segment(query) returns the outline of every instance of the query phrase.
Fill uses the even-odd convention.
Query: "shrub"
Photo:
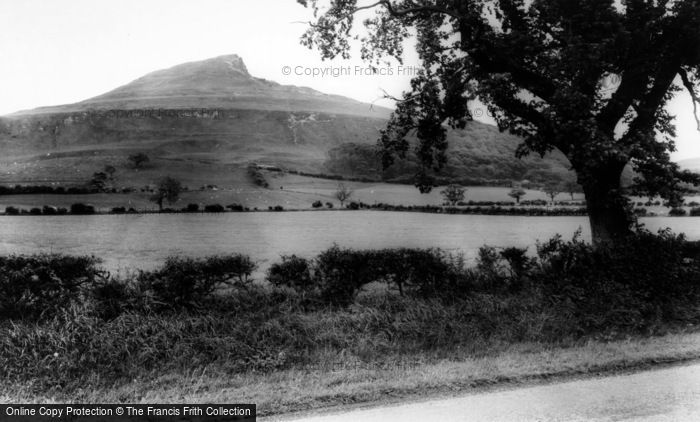
[[[12,206],[8,206],[7,208],[6,206],[5,213],[8,215],[18,215],[20,214],[20,210],[19,209]]]
[[[155,300],[169,306],[197,307],[215,291],[224,286],[245,287],[250,281],[250,276],[257,266],[248,256],[236,254],[224,256],[213,256],[205,258],[191,258],[169,257],[160,269],[150,272],[140,272],[138,279],[140,288],[152,292]]]
[[[195,203],[189,203],[185,208],[184,212],[188,212],[192,213],[200,211],[199,210],[199,204]]]
[[[580,240],[579,236],[568,242],[563,242],[560,236],[538,245],[538,269],[533,273],[532,280],[537,280],[563,313],[575,315],[581,324],[580,331],[587,332],[615,327],[638,329],[656,323],[658,319],[668,320],[674,318],[674,314],[700,298],[700,267],[697,260],[688,263],[686,258],[687,244],[683,236],[675,236],[668,232],[660,232],[657,236],[647,232],[641,232],[615,243],[595,247]]]
[[[635,208],[633,212],[634,212],[635,215],[640,216],[646,216],[648,212],[649,211],[645,208]]]
[[[404,293],[425,298],[432,297],[441,297],[455,293],[458,286],[461,294],[466,293],[463,282],[464,259],[460,256],[454,257],[439,249],[421,249],[400,248],[375,251],[371,254],[371,265],[377,273],[377,280],[382,280],[396,286],[402,296]]]
[[[51,315],[61,308],[80,298],[81,286],[93,283],[102,273],[97,267],[99,260],[91,257],[77,257],[57,255],[35,255],[31,256],[8,256],[0,257],[0,317],[7,318],[37,318],[43,315]]]
[[[226,208],[232,211],[239,212],[241,212],[245,210],[245,208],[240,204],[232,203],[234,204],[227,205]]]
[[[681,208],[672,208],[669,212],[669,216],[683,216],[687,215],[687,213],[685,209]]]
[[[346,306],[352,303],[360,288],[376,279],[376,275],[373,268],[369,265],[369,257],[372,252],[342,249],[335,245],[318,255],[316,259],[316,276],[321,298],[324,302],[333,305]]]
[[[110,320],[118,317],[127,312],[131,312],[148,313],[157,306],[153,296],[153,292],[145,289],[143,284],[133,282],[132,279],[106,278],[93,284],[89,290],[90,296],[94,304],[94,308],[97,316],[104,320]]]
[[[312,207],[315,208],[319,208],[323,207],[323,203],[319,200],[312,202]]]
[[[58,214],[58,210],[56,207],[48,206],[43,206],[42,210],[42,214],[47,215],[54,215]]]
[[[115,214],[122,214],[126,213],[126,208],[124,207],[113,207],[111,210],[112,213]]]
[[[690,216],[700,216],[700,207],[695,207],[690,210]]]
[[[42,214],[42,210],[41,208],[33,207],[35,208],[31,208],[29,213],[32,215],[40,215]]]
[[[282,261],[278,263],[273,263],[270,267],[267,274],[267,280],[272,284],[276,286],[283,286],[292,288],[301,291],[307,291],[313,288],[313,284],[311,274],[311,263],[307,259],[299,257],[295,255],[281,256]]]
[[[273,211],[281,212],[279,211],[284,211],[284,207],[280,205],[277,205],[272,208]]]
[[[334,207],[333,203],[329,202],[325,202],[327,203],[325,204],[328,209],[332,209]]]
[[[223,206],[219,204],[208,204],[210,205],[205,205],[204,210],[206,212],[212,212],[216,213],[220,212],[224,212],[225,210]]]
[[[95,210],[94,206],[81,203],[75,203],[70,206],[70,212],[71,214],[80,215],[85,215],[94,214]]]
[[[352,201],[354,202],[350,202],[347,206],[347,208],[353,210],[357,210],[360,208],[360,204],[356,202]]]

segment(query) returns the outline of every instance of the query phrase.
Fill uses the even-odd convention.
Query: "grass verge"
[[[520,385],[587,375],[646,368],[657,365],[700,359],[700,332],[693,329],[652,337],[638,337],[609,341],[590,340],[568,344],[521,343],[508,345],[501,351],[492,355],[476,357],[471,353],[457,351],[448,359],[429,361],[430,357],[424,354],[408,356],[393,364],[362,365],[346,364],[283,370],[265,373],[219,374],[215,366],[167,373],[152,372],[133,379],[106,386],[99,379],[91,380],[100,388],[92,389],[90,379],[83,389],[37,394],[29,383],[4,385],[0,387],[0,402],[85,402],[176,403],[257,402],[259,415],[277,415],[373,402],[385,403],[411,398],[449,395],[480,391],[486,388]]]

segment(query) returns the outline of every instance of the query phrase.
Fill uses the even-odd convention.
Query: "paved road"
[[[438,421],[442,422],[459,421],[508,421],[691,421],[700,421],[700,364],[647,371],[633,374],[595,378],[495,392],[490,392],[416,403],[393,405],[297,419],[296,422],[388,422],[392,421],[411,422]]]

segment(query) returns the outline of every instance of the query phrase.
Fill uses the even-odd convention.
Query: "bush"
[[[245,210],[245,209],[243,205],[234,203],[234,204],[227,205],[226,208],[232,211],[237,212],[241,212]]]
[[[682,208],[672,208],[669,212],[669,216],[686,216],[687,214],[686,210]]]
[[[299,291],[308,291],[314,287],[311,275],[311,263],[307,259],[299,257],[295,255],[281,256],[282,261],[278,263],[273,263],[270,267],[267,274],[267,280],[272,284],[276,286],[283,286],[292,288]]]
[[[188,203],[184,210],[185,212],[194,213],[199,211],[199,204],[193,203]]]
[[[312,207],[315,208],[319,208],[323,207],[323,203],[319,200],[312,202]]]
[[[70,212],[71,214],[80,215],[85,215],[94,214],[95,210],[94,206],[81,203],[75,203],[70,206]]]
[[[56,207],[48,206],[43,206],[42,210],[42,214],[47,215],[54,215],[58,214],[58,210]]]
[[[560,309],[561,313],[575,315],[580,324],[580,331],[588,332],[616,327],[628,329],[640,329],[663,320],[673,320],[677,312],[700,299],[700,266],[697,260],[687,261],[687,243],[683,237],[661,231],[657,236],[647,232],[641,232],[615,244],[603,245],[596,247],[584,242],[576,235],[572,241],[563,242],[559,236],[538,246],[538,267],[532,276],[552,299]]]
[[[42,210],[41,208],[33,207],[35,208],[31,208],[29,212],[32,215],[40,215],[42,214]]]
[[[211,212],[215,213],[224,212],[225,210],[223,206],[219,204],[212,204],[208,205],[205,205],[204,210],[206,212]]]
[[[139,289],[152,292],[155,301],[169,306],[196,307],[211,296],[216,290],[224,286],[245,287],[250,281],[249,277],[258,266],[247,256],[239,254],[223,256],[213,256],[205,258],[191,258],[169,257],[160,269],[150,272],[141,272],[138,277]]]
[[[96,267],[100,260],[90,257],[77,257],[57,255],[34,255],[32,256],[10,256],[0,257],[0,317],[16,319],[21,318],[37,318],[44,315],[52,315],[60,309],[68,306],[71,302],[79,300],[82,286],[92,284],[103,273]]]
[[[371,251],[359,251],[348,249],[342,249],[335,245],[321,253],[316,259],[315,267],[316,273],[316,283],[320,290],[320,297],[323,302],[333,305],[346,306],[352,303],[360,288],[376,279],[376,274],[370,263]]]
[[[700,207],[695,207],[690,210],[690,216],[700,216]]]
[[[377,271],[377,280],[383,280],[391,285],[395,285],[401,295],[405,293],[425,298],[434,297],[446,297],[457,293],[466,294],[469,289],[464,277],[464,261],[462,256],[452,256],[439,249],[419,249],[400,248],[375,251],[372,255],[370,265]]]
[[[12,206],[8,206],[7,208],[6,206],[5,213],[8,215],[18,215],[20,214],[20,210],[19,209]]]
[[[126,212],[126,208],[124,207],[113,207],[110,211],[114,214],[125,214]]]
[[[325,204],[328,209],[332,209],[334,207],[333,203],[329,202],[325,202],[327,203]]]

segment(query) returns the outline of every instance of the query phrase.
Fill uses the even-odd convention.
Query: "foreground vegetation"
[[[159,393],[158,399],[181,401],[198,388],[204,398],[217,396],[211,389],[228,383],[227,388],[260,403],[262,414],[380,398],[388,389],[397,395],[449,390],[454,387],[532,378],[542,375],[615,368],[661,359],[681,359],[700,356],[700,351],[678,336],[665,340],[643,339],[650,335],[691,330],[700,320],[700,248],[676,235],[640,233],[619,246],[594,248],[576,238],[567,242],[557,237],[539,245],[535,257],[518,248],[482,248],[476,267],[467,267],[461,257],[433,249],[351,250],[334,247],[311,259],[287,255],[269,269],[266,284],[249,279],[256,266],[248,256],[236,255],[201,259],[171,258],[159,269],[116,279],[99,270],[95,258],[48,255],[0,258],[0,374],[5,381],[0,396],[23,399],[140,401]],[[656,345],[647,351],[635,349],[664,341],[672,343],[665,356]]]

